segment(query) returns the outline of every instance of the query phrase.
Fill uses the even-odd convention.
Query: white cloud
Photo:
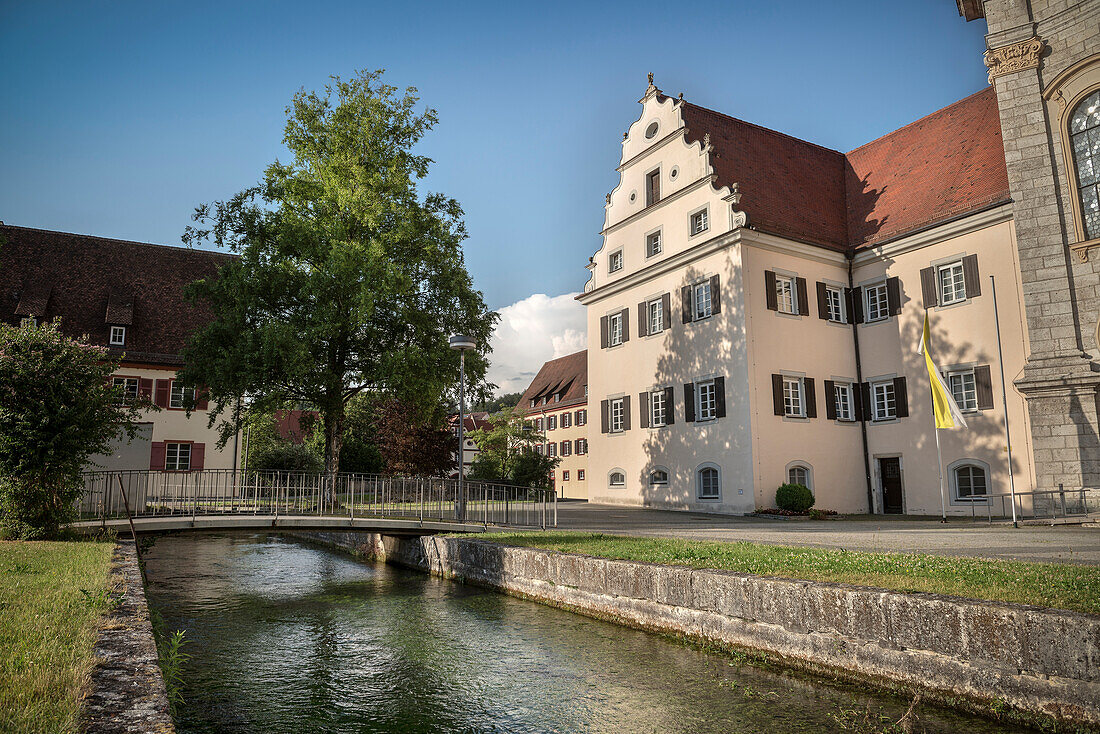
[[[492,339],[491,364],[488,373],[488,380],[498,385],[498,394],[525,390],[544,362],[585,349],[587,331],[585,307],[575,300],[576,292],[552,297],[542,294],[535,294],[498,310],[500,319]]]

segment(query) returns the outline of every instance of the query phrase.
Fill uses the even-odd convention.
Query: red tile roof
[[[573,354],[546,362],[539,371],[521,398],[517,407],[517,413],[537,412],[541,405],[531,408],[531,401],[547,397],[548,401],[545,407],[546,410],[586,403],[587,399],[585,391],[587,384],[587,349]],[[556,402],[554,396],[560,393],[562,398]]]
[[[699,141],[709,132],[718,185],[738,184],[742,198],[738,207],[749,214],[749,222],[755,229],[834,249],[843,250],[868,246],[1010,200],[996,97],[991,86],[846,154],[825,148],[682,101],[681,105],[688,141]]]
[[[62,332],[77,337],[87,334],[92,343],[108,346],[110,323],[127,324],[125,348],[112,350],[125,353],[127,361],[171,365],[181,365],[180,353],[190,333],[211,319],[208,310],[183,300],[182,287],[195,280],[215,276],[220,265],[234,257],[226,254],[0,224],[0,320],[17,325],[22,315],[34,315],[45,321],[60,317]]]

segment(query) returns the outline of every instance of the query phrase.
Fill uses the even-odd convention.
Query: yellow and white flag
[[[932,359],[930,352],[931,342],[928,315],[926,310],[924,320],[923,331],[918,353],[924,355],[931,386],[934,415],[936,429],[945,428],[968,427],[962,413]]]

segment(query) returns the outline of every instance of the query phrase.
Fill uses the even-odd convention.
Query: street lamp
[[[449,346],[460,353],[460,373],[459,388],[460,406],[458,428],[458,480],[455,504],[455,520],[460,521],[465,520],[465,500],[463,483],[464,479],[464,412],[465,408],[464,399],[464,353],[477,347],[476,341],[471,336],[456,334],[449,337]]]

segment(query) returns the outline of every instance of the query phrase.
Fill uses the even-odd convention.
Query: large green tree
[[[528,486],[547,486],[549,475],[560,462],[560,458],[546,456],[536,452],[535,447],[545,441],[545,434],[535,431],[531,423],[512,407],[507,407],[489,417],[490,426],[475,430],[466,435],[477,445],[479,452],[470,470],[470,479],[515,481]]]
[[[347,81],[337,78],[321,93],[299,91],[289,108],[284,140],[293,160],[270,164],[261,183],[223,202],[199,207],[183,239],[190,244],[211,241],[241,255],[223,267],[218,278],[192,284],[189,297],[212,308],[215,320],[195,334],[185,351],[182,380],[210,387],[213,422],[221,419],[223,443],[240,424],[240,395],[254,410],[265,412],[289,403],[313,406],[321,414],[326,472],[338,472],[347,403],[362,392],[397,398],[416,406],[432,406],[458,382],[458,354],[448,348],[447,336],[458,331],[476,337],[480,349],[465,356],[468,390],[483,396],[489,338],[496,320],[466,271],[460,245],[466,235],[459,203],[439,193],[421,196],[416,185],[428,172],[430,160],[413,149],[438,120],[434,109],[419,110],[415,88],[402,92],[381,82],[381,72],[361,72]]]

